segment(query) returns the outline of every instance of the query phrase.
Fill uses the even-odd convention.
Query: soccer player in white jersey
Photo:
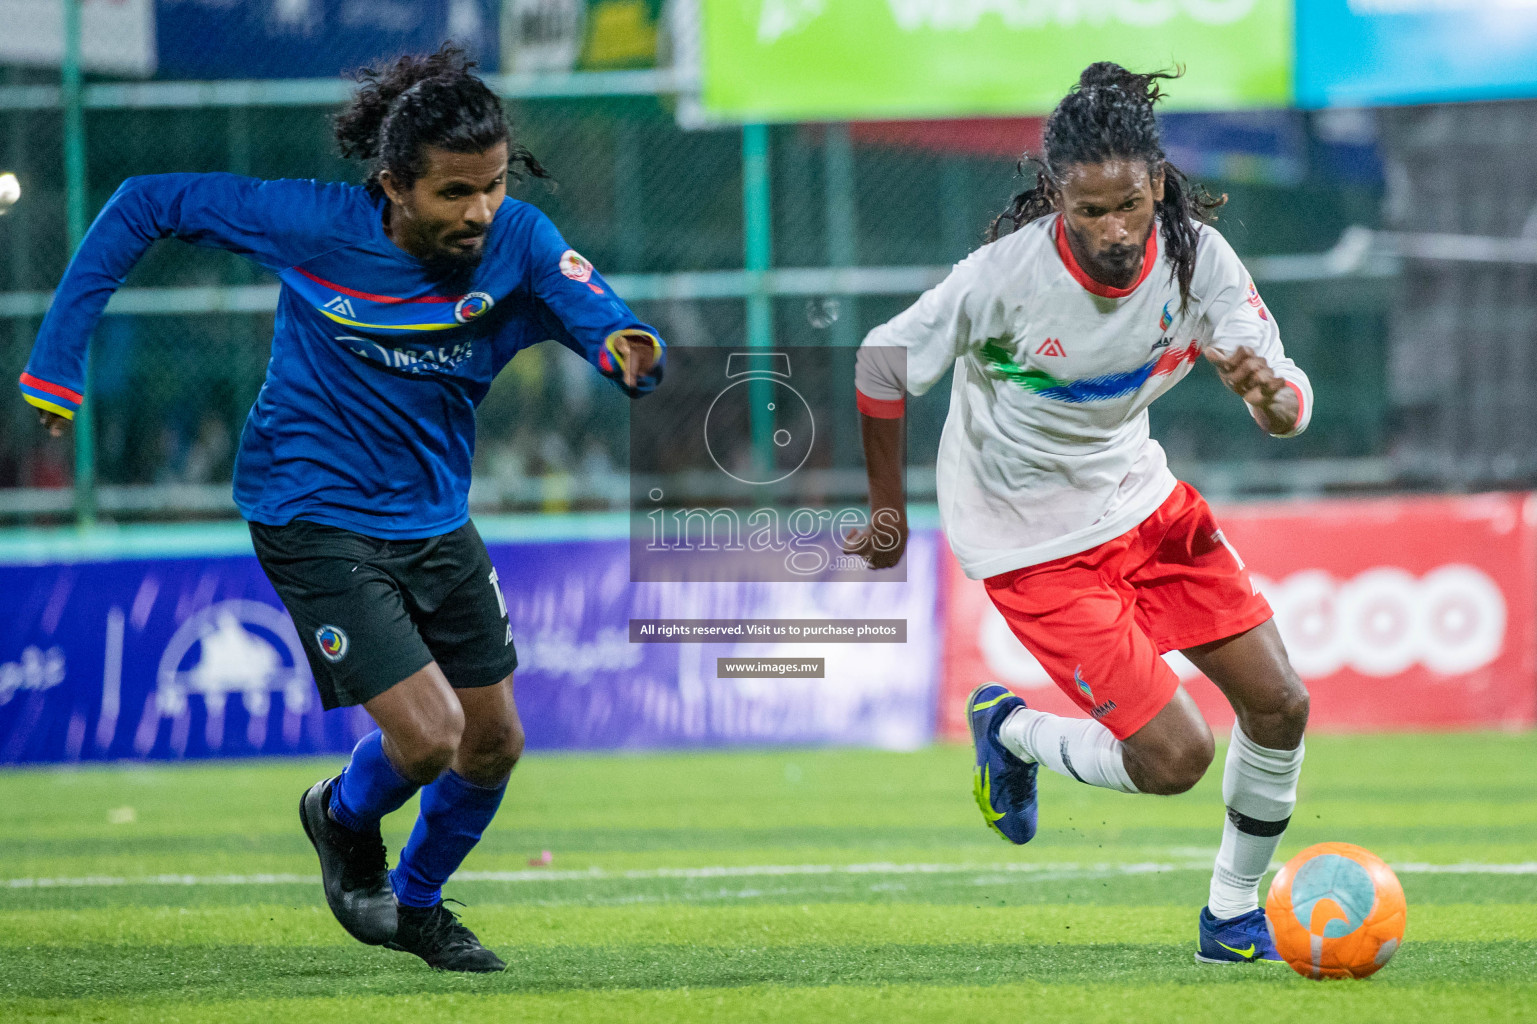
[[[1227,817],[1206,906],[1199,915],[1198,961],[1223,964],[1278,959],[1258,903],[1258,885],[1294,809],[1309,696],[1289,662],[1269,609],[1199,493],[1170,474],[1162,448],[1149,435],[1147,407],[1205,357],[1268,434],[1290,438],[1307,427],[1313,402],[1308,378],[1283,353],[1277,325],[1230,245],[1205,221],[1221,202],[1192,186],[1165,159],[1153,110],[1166,74],[1136,75],[1113,63],[1091,65],[1047,121],[1038,179],[993,225],[993,238],[909,309],[868,335],[859,354],[856,379],[870,483],[874,527],[849,540],[877,568],[897,562],[907,534],[901,487],[904,392],[921,395],[954,366],[950,406],[938,456],[938,496],[943,529],[967,577],[980,580],[1016,635],[1088,717],[1071,719],[1035,710],[996,682],[977,687],[967,703],[976,751],[975,794],[987,824],[1014,843],[1028,843],[1036,829],[1036,772],[1040,765],[1084,783],[1128,793],[1177,794],[1193,787],[1215,757],[1212,733],[1161,654],[1180,649],[1223,692],[1237,714],[1222,778]],[[1014,230],[997,238],[1002,220]]]

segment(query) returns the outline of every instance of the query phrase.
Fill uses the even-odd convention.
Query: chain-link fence
[[[744,273],[744,129],[683,130],[676,121],[674,96],[664,93],[577,97],[507,98],[516,133],[553,173],[559,184],[527,183],[514,192],[546,210],[565,235],[673,345],[733,346],[747,343],[749,294],[769,298],[774,345],[844,345],[852,395],[852,349],[870,328],[895,314],[972,247],[1019,184],[1009,152],[1028,141],[1018,122],[973,125],[991,144],[957,146],[837,125],[783,125],[768,129],[772,270],[766,277]],[[1389,463],[1398,429],[1386,389],[1390,322],[1402,292],[1395,266],[1369,260],[1337,265],[1322,256],[1351,225],[1376,225],[1384,196],[1380,180],[1345,180],[1320,160],[1305,160],[1302,171],[1284,184],[1213,178],[1207,185],[1231,196],[1218,224],[1253,268],[1291,353],[1313,378],[1318,402],[1311,430],[1285,444],[1265,438],[1204,367],[1154,407],[1154,430],[1184,473],[1220,491],[1268,491],[1391,484],[1399,478]],[[169,242],[154,247],[93,337],[91,395],[100,509],[106,519],[230,514],[229,477],[241,425],[265,374],[277,283],[235,256]],[[481,409],[473,505],[480,510],[609,508],[623,505],[627,400],[559,345],[522,352],[504,372]],[[260,176],[357,180],[362,169],[338,157],[328,131],[333,102],[135,108],[99,100],[87,109],[89,208],[94,212],[126,176],[169,171],[229,171]],[[67,256],[60,109],[28,98],[15,73],[0,94],[0,169],[18,173],[26,194],[0,222],[0,371],[15,380]],[[70,516],[71,442],[45,438],[19,397],[0,410],[0,521],[56,522]],[[949,391],[943,382],[910,406],[912,494],[932,494],[932,467]],[[863,464],[855,438],[834,453],[840,467]]]

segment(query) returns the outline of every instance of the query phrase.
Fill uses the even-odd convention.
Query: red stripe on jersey
[[[873,398],[856,389],[856,403],[860,412],[873,418],[886,419],[895,419],[902,418],[905,413],[905,399],[883,400]]]
[[[393,297],[369,293],[348,288],[324,279],[299,267],[294,267],[295,272],[329,289],[348,296],[385,304],[442,303],[453,303],[465,297],[461,295],[449,296],[429,296],[410,298]]]
[[[1066,268],[1078,283],[1092,294],[1108,298],[1121,298],[1131,295],[1149,275],[1158,257],[1158,251],[1156,223],[1147,240],[1141,270],[1136,280],[1129,287],[1117,288],[1104,284],[1094,279],[1081,267],[1073,254],[1066,236],[1064,219],[1059,214],[1055,229],[1055,240],[1057,249]]]
[[[25,385],[68,400],[78,405],[83,402],[83,395],[59,385],[42,380],[24,372],[20,376],[20,382]]]
[[[1200,355],[1200,345],[1193,340],[1185,349],[1167,349],[1153,367],[1152,376],[1176,372],[1186,362],[1194,363]]]

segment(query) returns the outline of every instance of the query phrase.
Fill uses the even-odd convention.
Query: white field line
[[[1173,863],[1149,862],[1131,864],[1039,863],[894,863],[719,866],[611,871],[599,868],[577,870],[461,871],[454,880],[510,883],[735,878],[801,876],[986,875],[998,873],[1087,878],[1134,875],[1181,871],[1209,871],[1210,861]],[[319,875],[279,874],[219,875],[165,874],[133,877],[103,876],[19,878],[0,880],[0,888],[12,889],[153,886],[318,884]],[[1537,875],[1537,862],[1436,864],[1412,862],[1391,865],[1396,872],[1410,874]]]
[[[1525,875],[1537,874],[1537,863],[1532,862],[1499,864],[1484,864],[1468,863],[1444,865],[1414,862],[1391,865],[1395,871],[1400,873],[1457,874]]]

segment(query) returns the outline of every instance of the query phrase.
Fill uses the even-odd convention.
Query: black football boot
[[[396,905],[387,870],[386,851],[377,825],[368,833],[356,832],[333,821],[328,813],[334,778],[317,783],[302,796],[300,806],[301,823],[319,858],[324,890],[329,907],[338,921],[353,937],[366,944],[383,945],[395,936],[397,925]]]
[[[387,948],[415,954],[436,970],[470,972],[497,972],[505,970],[506,965],[497,955],[483,946],[475,935],[441,901],[429,909],[398,905],[398,925],[394,939],[386,944]]]

